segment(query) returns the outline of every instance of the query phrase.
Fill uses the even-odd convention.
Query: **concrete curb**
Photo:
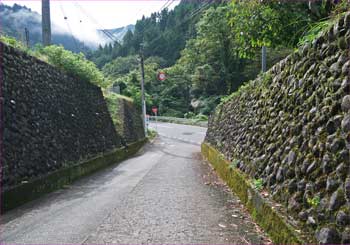
[[[267,199],[261,196],[259,192],[253,187],[249,178],[240,171],[236,169],[230,168],[230,164],[221,153],[207,143],[203,143],[201,147],[202,154],[212,165],[221,177],[228,185],[233,192],[237,195],[248,210],[254,219],[269,235],[275,244],[311,244],[316,242],[308,235],[296,232],[298,228],[291,225],[281,213],[275,209]]]
[[[208,128],[208,123],[203,123],[203,121],[195,122],[196,121],[190,122],[182,122],[178,120],[175,119],[177,118],[171,119],[160,119],[158,118],[157,120],[158,122],[171,123],[182,125],[195,126],[204,128]],[[155,120],[151,120],[151,122],[155,123],[156,122]]]
[[[80,178],[91,174],[97,171],[107,167],[113,164],[119,163],[137,153],[140,149],[148,140],[146,138],[137,142],[129,144],[127,148],[118,148],[107,153],[102,154],[90,159],[69,167],[55,171],[47,175],[28,182],[13,187],[1,193],[1,213],[8,211],[51,192],[61,188],[64,186],[69,184]]]

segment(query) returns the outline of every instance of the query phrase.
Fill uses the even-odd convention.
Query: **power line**
[[[118,42],[118,38],[114,36],[114,34],[100,27],[101,26],[96,19],[85,10],[78,2],[74,1],[75,6],[88,18],[92,21],[101,32],[112,41],[114,42]],[[210,5],[210,2],[206,2],[206,3],[202,5],[197,9],[191,12],[190,16],[186,19],[175,26],[175,28],[177,28],[190,20],[194,17],[199,14],[209,5]],[[171,6],[175,1],[176,0],[169,0],[161,7],[160,12],[164,9]],[[150,41],[152,42],[156,41],[161,38],[162,38],[162,34],[157,38]],[[145,28],[145,27],[146,26],[142,27]],[[152,23],[147,23],[150,24]]]
[[[170,7],[174,2],[176,0],[168,0],[161,8],[158,12],[160,12],[166,8]]]
[[[190,17],[191,18],[203,11],[204,9],[205,8],[210,5],[211,2],[206,2],[208,3],[203,4],[200,8],[192,12],[192,13]]]
[[[190,13],[190,17],[188,18],[176,25],[175,26],[174,28],[176,28],[184,24],[191,19],[203,11],[206,7],[210,5],[211,2],[207,1],[209,2],[207,2],[199,7],[199,8],[194,10]],[[152,42],[161,38],[162,36],[160,35],[157,39],[153,39]],[[187,14],[186,12],[185,16]],[[150,24],[149,22],[148,24]],[[143,28],[145,28],[144,26]]]
[[[92,21],[99,30],[103,32],[102,33],[110,39],[111,39],[113,43],[118,41],[117,37],[115,37],[113,33],[109,32],[109,31],[99,27],[102,27],[98,21],[83,8],[78,2],[74,1],[75,6],[88,18]]]
[[[164,5],[163,5],[159,11],[160,13],[165,7],[171,0],[167,0]]]
[[[98,29],[102,31],[103,35],[104,34],[110,39],[114,42],[116,41],[115,36],[113,34],[106,30],[102,28],[99,27],[101,27],[95,18],[94,18],[90,15],[89,14],[84,8],[83,10],[83,7],[76,2],[74,2],[76,7],[94,23]]]
[[[72,30],[68,21],[68,17],[66,16],[65,12],[61,3],[60,2],[60,7],[61,11],[66,23],[68,29],[74,42],[75,46],[78,51],[80,51],[80,48],[73,34]]]
[[[204,4],[197,9],[191,12],[190,17],[188,18],[176,25],[175,26],[174,28],[177,28],[184,24],[190,20],[194,17],[199,14],[204,10],[205,10],[206,7],[210,5],[211,2],[208,2]],[[152,43],[158,40],[164,36],[160,35],[158,38],[151,40]]]
[[[82,7],[78,2],[74,1],[75,6],[88,18],[92,21],[101,32],[113,42],[118,42],[118,39],[114,34],[107,30],[99,27],[101,27],[101,26],[99,22]],[[164,9],[169,7],[176,1],[174,0],[167,0],[167,2],[163,5],[159,11],[160,12]],[[142,7],[139,12],[143,10]]]
[[[174,2],[175,4],[175,0],[172,0],[171,4],[170,2],[169,5],[165,8],[170,8],[170,7]]]
[[[167,0],[167,2],[161,7],[159,11],[156,11],[160,13],[161,13],[161,12],[166,6],[167,8],[170,7],[175,1],[175,0]],[[137,16],[141,13],[140,12],[144,10],[145,9],[141,7],[135,15]],[[170,5],[169,3],[171,1]],[[168,3],[168,6],[165,5],[167,5]]]

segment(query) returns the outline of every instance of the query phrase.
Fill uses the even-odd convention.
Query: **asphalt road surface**
[[[1,217],[0,243],[61,244],[79,244],[106,243],[141,244],[150,243],[155,244],[168,243],[187,244],[212,243],[221,244],[236,243],[240,244],[269,242],[265,236],[251,220],[237,199],[217,177],[207,162],[201,160],[200,145],[204,138],[206,129],[198,127],[161,123],[150,125],[158,130],[160,135],[154,142],[147,145],[134,157],[118,165],[114,166],[82,179],[63,189],[52,193],[7,213]]]

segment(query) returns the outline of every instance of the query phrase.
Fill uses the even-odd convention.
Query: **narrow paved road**
[[[156,126],[161,136],[152,143],[147,145],[138,155],[117,166],[113,166],[105,170],[76,182],[72,185],[7,213],[1,217],[1,230],[0,239],[1,243],[53,243],[57,244],[68,243],[72,244],[113,243],[150,243],[154,244],[167,243],[214,243],[218,244],[229,243],[259,243],[267,241],[246,213],[237,199],[233,196],[216,176],[208,164],[201,159],[199,146],[205,135],[205,128],[162,123]]]

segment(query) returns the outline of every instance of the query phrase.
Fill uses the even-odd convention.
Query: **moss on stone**
[[[269,234],[274,243],[279,244],[305,244],[305,237],[307,242],[314,242],[312,238],[307,236],[303,237],[295,232],[295,227],[292,227],[281,214],[265,200],[260,195],[252,186],[251,181],[248,176],[240,172],[239,170],[230,168],[230,162],[221,157],[222,154],[206,143],[203,143],[201,147],[203,156],[211,163],[220,176],[228,185],[235,194],[240,198],[241,202],[245,205],[255,221]]]
[[[135,154],[148,140],[144,139],[137,142],[129,144],[127,148],[119,148],[91,159],[76,164],[76,165],[61,169],[47,175],[48,176],[41,177],[27,183],[21,184],[14,187],[1,193],[1,213],[5,212],[31,201],[71,183],[80,178],[91,174],[97,171],[107,167],[113,164],[116,164]]]

